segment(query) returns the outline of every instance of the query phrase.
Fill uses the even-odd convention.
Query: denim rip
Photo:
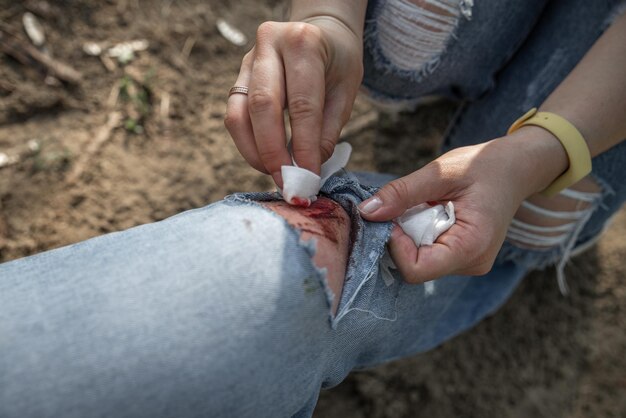
[[[380,70],[407,79],[407,81],[418,83],[435,71],[439,65],[441,56],[445,49],[447,42],[442,43],[438,49],[434,48],[433,49],[431,58],[426,60],[416,69],[410,69],[402,68],[392,62],[387,56],[383,47],[380,42],[380,24],[379,20],[387,14],[386,9],[391,8],[396,8],[401,2],[395,6],[393,1],[386,0],[382,0],[375,2],[369,2],[368,6],[366,23],[364,34],[364,46],[372,55],[374,65]],[[416,15],[420,14],[422,10],[420,6],[414,5],[407,2],[406,7],[415,8]],[[454,37],[454,30],[448,33],[448,40]]]
[[[366,72],[362,86],[368,97],[382,105],[398,104],[404,107],[410,108],[429,100],[420,94],[416,94],[412,89],[403,89],[392,88],[393,92],[383,91],[367,82],[371,80],[368,69],[373,69],[376,76],[394,80],[394,85],[405,85],[418,84],[436,71],[440,64],[442,55],[445,51],[450,39],[454,38],[459,26],[471,18],[460,19],[457,15],[453,20],[454,29],[447,31],[446,39],[436,45],[431,45],[432,51],[429,58],[421,61],[418,68],[403,68],[393,63],[386,54],[385,50],[381,43],[381,19],[394,11],[388,9],[398,9],[415,8],[416,19],[423,14],[423,9],[419,6],[397,1],[393,3],[387,0],[368,1],[364,34],[364,57]],[[471,5],[470,8],[461,9],[459,13],[467,17],[467,9],[471,17]],[[435,91],[426,94],[444,94],[443,92]],[[395,22],[397,18],[385,20]]]
[[[580,241],[581,234],[589,221],[598,208],[607,208],[602,202],[604,198],[616,194],[606,182],[596,180],[598,184],[602,184],[601,191],[596,193],[584,193],[569,189],[562,190],[561,194],[589,205],[585,208],[575,211],[556,211],[533,205],[526,201],[521,204],[531,211],[548,218],[567,220],[571,222],[554,227],[540,227],[514,219],[507,232],[507,237],[498,255],[496,263],[510,261],[531,269],[543,269],[551,265],[556,265],[557,280],[561,294],[566,295],[569,291],[564,270],[570,258],[587,248],[589,244],[595,242],[596,236],[584,241]],[[559,235],[550,236],[546,233],[559,233]]]
[[[592,159],[593,170],[590,176],[600,188],[600,193],[594,193],[588,207],[581,211],[567,239],[556,246],[543,249],[532,249],[519,247],[506,239],[494,263],[499,264],[511,261],[530,270],[535,269],[544,269],[552,265],[556,266],[560,290],[563,294],[568,292],[564,270],[571,256],[576,255],[595,242],[600,235],[608,226],[612,218],[626,200],[626,185],[623,168],[626,161],[626,141],[618,145]]]
[[[376,19],[378,31],[379,42],[388,60],[397,67],[404,70],[418,70],[426,64],[427,68],[438,65],[439,59],[458,23],[461,13],[459,2],[454,0],[425,0],[425,6],[417,5],[407,0],[387,0],[386,5]],[[429,6],[435,6],[439,11],[429,10]],[[468,9],[471,17],[471,5]]]
[[[350,311],[359,311],[368,313],[377,319],[393,321],[397,318],[396,301],[399,289],[403,282],[401,277],[397,271],[392,271],[393,279],[385,278],[381,262],[386,253],[386,244],[390,237],[392,228],[392,222],[370,222],[362,219],[357,208],[360,203],[373,195],[379,188],[362,185],[355,175],[341,169],[337,174],[333,175],[321,188],[320,195],[327,197],[339,203],[351,219],[350,241],[350,249],[343,288],[338,308],[334,316],[330,310],[334,296],[327,283],[326,269],[317,268],[318,276],[326,292],[331,326],[335,330],[340,322]],[[281,201],[281,196],[276,192],[252,192],[250,193],[238,193],[224,197],[226,202],[258,205],[268,211],[275,213],[258,202]],[[313,260],[315,253],[316,243],[314,239],[305,242],[301,240],[300,243]],[[289,225],[290,228],[300,234],[296,227]]]

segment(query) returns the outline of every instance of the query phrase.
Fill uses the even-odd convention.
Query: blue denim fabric
[[[382,278],[378,267],[390,225],[363,222],[354,211],[354,205],[371,195],[373,188],[389,180],[389,176],[370,174],[356,177],[344,173],[328,181],[322,192],[341,203],[351,217],[356,232],[345,285],[336,317],[331,316],[325,273],[313,264],[314,245],[301,242],[298,232],[277,215],[254,202],[276,197],[268,194],[241,195],[158,222],[0,265],[0,418],[105,416],[128,417],[310,417],[321,388],[337,385],[353,369],[366,367],[429,349],[474,325],[505,302],[529,268],[543,264],[544,255],[527,252],[501,257],[490,273],[481,277],[448,276],[424,285],[409,285],[396,278],[388,287]],[[476,2],[471,22],[462,19],[444,53],[418,72],[406,73],[390,66],[376,42],[375,14],[385,2],[370,2],[366,32],[366,87],[377,97],[408,102],[432,93],[473,100],[463,106],[445,144],[451,148],[498,137],[525,108],[539,104],[570,70],[600,34],[614,5],[608,1],[484,1]],[[624,201],[626,183],[623,179],[626,145],[622,144],[594,159],[594,174],[605,191],[580,239],[592,237]]]
[[[377,16],[386,5],[387,0],[369,0],[365,27],[364,62],[365,67],[363,85],[373,98],[383,101],[417,102],[425,95],[440,95],[455,99],[476,99],[494,86],[496,74],[524,41],[535,25],[548,0],[511,0],[507,1],[487,0],[476,1],[472,9],[473,16],[471,20],[461,17],[457,29],[452,35],[444,51],[418,70],[412,71],[398,69],[387,59],[377,37],[378,29]]]
[[[323,193],[342,204],[358,229],[350,256],[348,275],[337,316],[331,319],[325,273],[312,263],[314,246],[299,240],[299,233],[275,213],[255,203],[276,197],[269,194],[239,194],[201,209],[189,211],[163,221],[96,238],[81,243],[0,265],[0,416],[9,418],[114,416],[119,417],[310,417],[321,388],[337,385],[352,370],[427,350],[470,327],[495,309],[507,298],[526,271],[511,264],[499,265],[490,274],[480,278],[446,277],[428,285],[407,285],[397,275],[391,285],[384,284],[377,263],[384,250],[391,225],[363,222],[353,208],[375,189],[361,185],[354,175],[335,176],[324,186]],[[369,175],[369,179],[384,181],[388,178]]]
[[[506,68],[536,70],[527,72],[524,78],[517,81],[520,86],[527,86],[523,81],[536,77],[550,59],[553,65],[559,65],[560,60],[565,74],[577,63],[610,22],[614,11],[623,0],[602,0],[590,2],[585,0],[510,0],[506,1],[490,0],[476,1],[473,7],[471,20],[461,17],[444,50],[418,70],[409,71],[396,68],[385,55],[378,38],[378,16],[389,0],[369,0],[368,4],[364,37],[364,75],[363,86],[372,98],[383,101],[418,103],[422,97],[429,95],[439,95],[458,100],[478,100],[496,87],[501,90],[500,72]],[[542,57],[544,61],[530,61],[517,57],[522,52]],[[565,75],[561,72],[553,75],[554,80],[561,81]]]

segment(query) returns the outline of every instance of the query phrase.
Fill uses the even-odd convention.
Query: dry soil
[[[19,161],[0,169],[0,261],[6,261],[166,217],[217,200],[229,192],[271,189],[271,181],[248,167],[237,152],[222,124],[227,90],[233,84],[244,52],[252,46],[237,47],[222,37],[216,29],[216,20],[222,17],[253,39],[257,25],[264,20],[280,19],[285,9],[281,1],[123,0],[0,1],[0,27],[26,41],[21,21],[26,10],[36,14],[45,31],[47,53],[80,71],[84,77],[77,86],[57,81],[41,68],[0,53],[0,152]],[[566,271],[572,289],[568,298],[559,295],[553,270],[531,274],[499,312],[474,329],[428,353],[350,375],[339,387],[322,393],[315,417],[509,417],[626,417],[626,330],[625,299],[626,213],[622,212],[599,244],[571,262]],[[350,168],[407,174],[432,157],[453,107],[445,103],[400,116],[378,114],[364,101],[358,100],[346,139],[358,147]],[[144,38],[150,45],[126,65],[108,65],[82,51],[86,41],[107,45]],[[112,113],[122,118],[109,137],[103,134]],[[100,136],[106,139],[97,150],[92,143]]]

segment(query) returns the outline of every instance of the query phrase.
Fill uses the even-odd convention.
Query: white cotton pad
[[[332,155],[321,167],[321,186],[335,173],[346,166],[348,162],[351,155],[352,149],[351,145],[347,142],[343,142],[336,145]]]
[[[327,180],[336,172],[344,167],[347,163],[351,155],[352,147],[347,143],[337,144],[332,155],[321,167],[321,175],[319,176],[308,170],[301,168],[296,165],[290,166],[285,165],[281,167],[281,172],[283,181],[282,197],[289,204],[308,207],[311,203],[315,201],[320,189]]]
[[[425,245],[432,245],[439,236],[450,228],[455,222],[455,217],[454,206],[452,202],[448,202],[446,206],[441,205],[431,206],[425,203],[421,204],[409,209],[396,220],[405,233],[410,236],[418,247]]]
[[[284,200],[288,203],[299,206],[308,206],[314,201],[321,187],[321,177],[308,170],[294,166],[287,166],[285,165],[281,167],[281,172],[283,180],[283,184],[282,195]]]

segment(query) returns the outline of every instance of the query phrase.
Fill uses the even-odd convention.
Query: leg
[[[320,388],[336,385],[353,369],[428,349],[471,325],[504,300],[520,276],[511,265],[497,271],[502,279],[494,287],[488,277],[482,280],[450,277],[429,286],[405,286],[397,276],[390,282],[383,279],[379,266],[390,230],[390,225],[364,223],[355,211],[356,204],[370,196],[373,189],[360,186],[353,176],[340,176],[329,180],[323,192],[341,204],[342,210],[328,200],[321,201],[333,216],[318,216],[315,223],[279,203],[263,203],[267,207],[249,201],[250,196],[261,202],[272,200],[269,195],[239,196],[156,223],[109,235],[50,252],[0,265],[0,416],[23,417],[114,415],[123,417],[264,416],[310,416]],[[325,258],[329,271],[341,264],[342,256],[329,258],[331,248],[338,253],[347,247],[348,230],[350,241],[345,279],[335,315],[331,316],[324,272],[316,266],[311,241],[305,242],[307,233],[318,238],[318,249],[328,244]]]
[[[109,235],[0,266],[0,417],[90,416],[162,417],[225,416],[288,416],[297,412],[319,389],[325,355],[324,337],[329,331],[329,310],[323,274],[311,261],[312,246],[299,243],[300,236],[283,219],[264,208],[231,202],[222,202],[156,223]]]
[[[349,247],[349,217],[340,205],[332,200],[322,196],[308,208],[296,208],[282,201],[263,202],[264,206],[283,217],[290,225],[301,231],[300,240],[305,241],[316,240],[316,250],[312,260],[318,268],[326,269],[326,276],[329,289],[337,297],[332,298],[331,310],[332,314],[336,312],[344,281]]]

